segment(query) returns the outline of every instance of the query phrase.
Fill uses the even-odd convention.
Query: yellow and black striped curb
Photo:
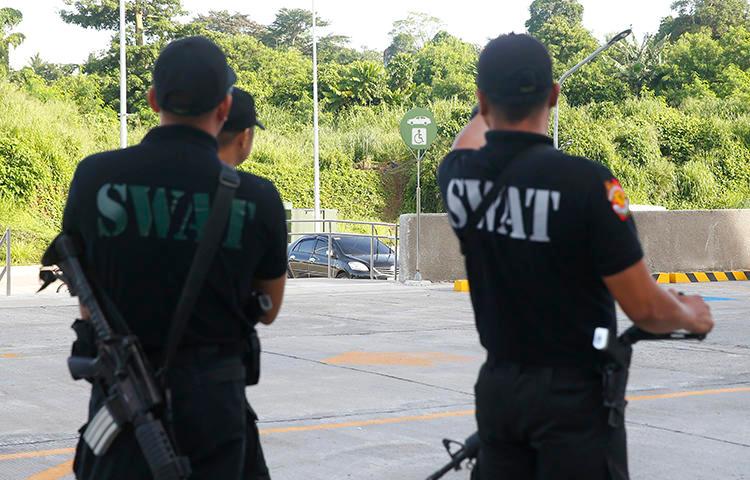
[[[750,271],[713,271],[709,272],[686,272],[664,273],[657,273],[653,274],[654,279],[659,283],[667,284],[686,283],[724,282],[729,281],[746,281],[750,280]]]
[[[660,284],[695,283],[737,281],[750,281],[750,271],[714,271],[712,272],[684,272],[662,273],[656,273],[652,274],[653,278]],[[459,292],[469,292],[470,289],[468,280],[456,280],[454,283],[454,291]]]

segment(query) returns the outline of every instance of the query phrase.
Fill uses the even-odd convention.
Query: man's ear
[[[479,107],[479,114],[485,118],[489,113],[489,102],[487,97],[481,90],[477,90],[476,94],[478,101]]]
[[[243,135],[243,147],[247,147],[253,143],[254,135],[254,128],[251,127],[244,130]]]
[[[554,108],[558,103],[561,90],[561,88],[560,84],[556,83],[555,83],[552,88],[549,98],[549,100],[548,104],[550,108]]]
[[[159,113],[161,112],[161,109],[158,104],[156,99],[156,95],[155,88],[151,87],[148,92],[147,95],[148,102],[150,106],[154,112]]]
[[[227,94],[227,95],[224,99],[219,105],[217,109],[217,118],[223,123],[227,121],[231,109],[233,98],[231,94]]]

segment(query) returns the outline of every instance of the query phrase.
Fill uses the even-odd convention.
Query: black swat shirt
[[[168,126],[151,130],[138,146],[94,155],[80,162],[72,182],[63,218],[63,230],[81,237],[85,250],[85,267],[98,288],[106,292],[147,351],[158,351],[165,345],[172,317],[196,250],[200,232],[209,215],[221,167],[215,138],[201,131],[183,126]],[[208,275],[182,341],[183,345],[239,344],[241,338],[243,313],[251,293],[253,279],[275,279],[286,273],[286,218],[280,196],[271,182],[247,173],[239,172],[241,183],[236,192],[223,242]]]
[[[592,366],[600,360],[592,345],[594,330],[598,327],[616,328],[615,304],[601,277],[618,273],[638,262],[643,256],[627,198],[619,183],[608,169],[587,159],[569,156],[554,149],[548,137],[529,133],[495,131],[487,133],[487,145],[479,151],[457,150],[446,156],[439,169],[438,180],[451,224],[465,239],[465,260],[480,342],[496,360],[543,366]],[[467,218],[500,175],[502,168],[507,168],[503,190],[478,225],[466,227]],[[516,156],[538,145],[549,145],[523,158]]]

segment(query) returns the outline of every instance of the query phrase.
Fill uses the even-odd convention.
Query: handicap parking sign
[[[437,125],[434,119],[434,115],[429,110],[421,108],[416,108],[406,113],[401,122],[401,136],[408,147],[414,150],[426,150],[434,141],[437,137]]]

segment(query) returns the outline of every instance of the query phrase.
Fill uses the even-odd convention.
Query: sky
[[[421,11],[442,19],[447,31],[469,42],[481,45],[500,34],[513,31],[523,32],[531,0],[380,0],[376,2],[365,2],[354,0],[315,0],[319,16],[330,21],[332,25],[321,32],[351,36],[351,45],[356,48],[366,47],[383,51],[389,44],[388,34],[394,21],[406,17],[410,11]],[[63,0],[0,0],[0,7],[10,6],[22,11],[25,20],[15,30],[26,34],[26,41],[11,53],[11,63],[15,69],[27,65],[30,57],[38,52],[44,60],[56,63],[83,63],[90,53],[106,49],[113,32],[100,32],[66,24],[60,18],[58,13],[64,6]],[[638,37],[657,30],[661,18],[669,14],[672,0],[580,0],[584,7],[584,25],[600,39],[631,26]],[[224,9],[248,14],[254,20],[264,24],[272,22],[276,11],[281,8],[310,8],[311,0],[183,0],[184,7],[193,14]]]

